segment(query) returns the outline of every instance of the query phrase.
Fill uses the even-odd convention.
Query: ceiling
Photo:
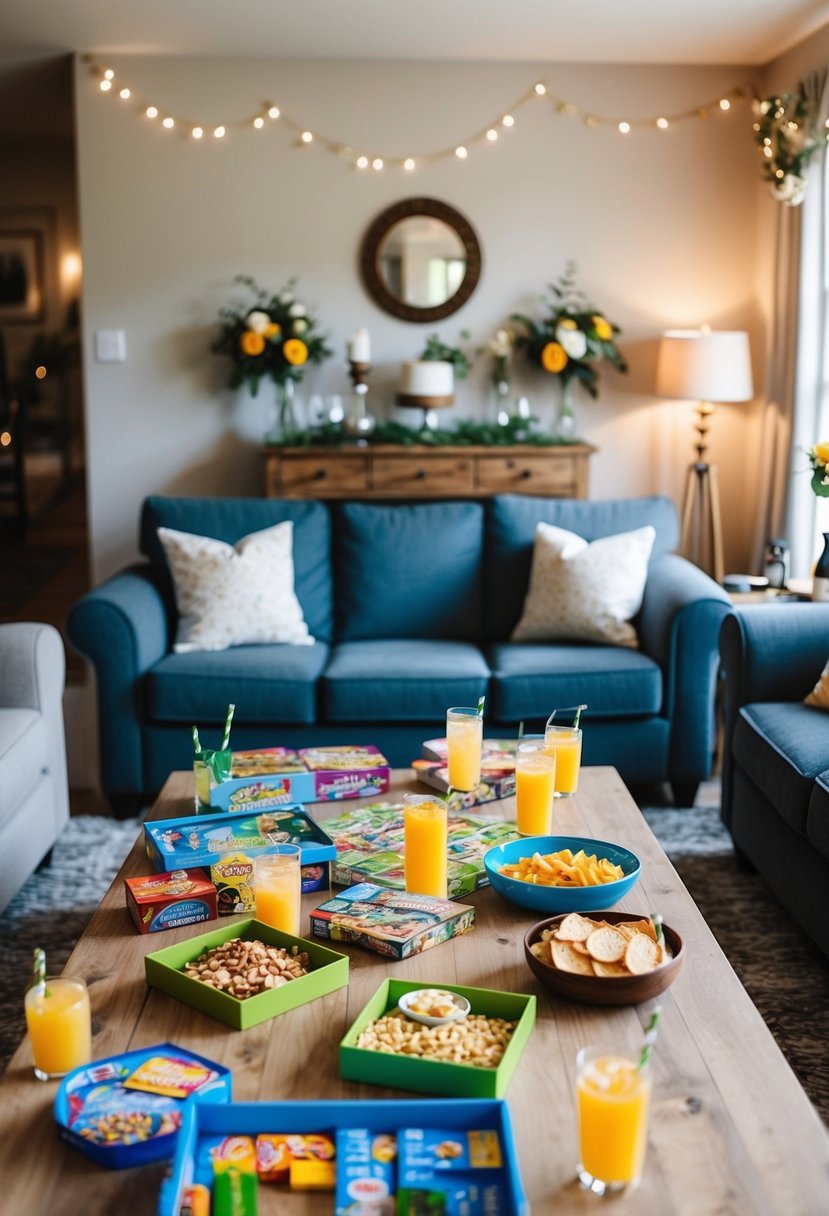
[[[0,59],[31,59],[73,51],[198,56],[252,56],[458,60],[762,65],[829,20],[828,0],[589,0],[408,0],[138,0],[3,0],[3,19],[0,28]]]

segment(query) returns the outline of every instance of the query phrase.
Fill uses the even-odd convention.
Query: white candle
[[[359,329],[352,336],[348,343],[348,357],[351,362],[360,363],[369,363],[371,354],[370,337],[367,329]]]

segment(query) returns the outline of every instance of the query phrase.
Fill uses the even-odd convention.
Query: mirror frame
[[[373,221],[364,235],[360,252],[360,268],[364,284],[371,298],[386,312],[402,320],[418,323],[430,323],[447,317],[459,310],[472,294],[479,281],[482,263],[481,249],[476,233],[467,219],[451,206],[438,200],[426,197],[416,197],[403,200],[385,209]],[[406,303],[388,290],[378,268],[378,254],[383,241],[391,228],[402,220],[414,216],[426,216],[440,220],[452,228],[463,244],[467,263],[466,273],[458,290],[447,300],[441,304],[429,307],[420,307]]]

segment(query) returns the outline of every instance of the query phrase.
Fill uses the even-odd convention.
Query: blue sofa
[[[671,552],[677,541],[676,510],[667,498],[596,501],[499,496],[485,502],[465,500],[408,504],[237,499],[148,498],[141,509],[140,548],[146,559],[101,584],[73,607],[68,622],[71,641],[95,665],[98,690],[102,787],[119,814],[156,794],[170,770],[188,767],[192,761],[191,724],[197,723],[207,744],[217,741],[229,700],[237,703],[232,742],[237,749],[271,745],[299,746],[320,743],[374,743],[399,767],[420,754],[423,739],[443,733],[445,709],[487,695],[486,728],[494,736],[514,734],[520,721],[539,730],[553,707],[585,702],[584,762],[615,765],[627,781],[670,780],[678,803],[691,805],[699,782],[709,774],[714,742],[713,700],[720,624],[729,607],[725,593],[697,568]],[[156,529],[161,525],[232,542],[285,519],[294,521],[295,588],[315,645],[242,646],[221,652],[174,654],[176,610],[171,580]],[[520,616],[529,580],[535,525],[541,519],[592,539],[650,524],[657,530],[644,601],[636,622],[641,649],[581,643],[517,644],[507,641]]]
[[[806,603],[752,606],[728,616],[722,626],[720,649],[724,682],[724,723],[722,817],[739,852],[761,873],[779,899],[829,956],[829,712],[804,705],[802,700],[813,689],[829,656],[829,604]]]

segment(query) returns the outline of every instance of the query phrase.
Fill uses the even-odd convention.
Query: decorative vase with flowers
[[[495,422],[503,426],[507,425],[511,412],[511,396],[510,363],[514,349],[515,335],[511,330],[501,328],[496,331],[487,345],[488,352],[492,357],[491,381],[493,390]]]
[[[246,307],[227,307],[220,310],[220,334],[211,345],[212,352],[230,357],[233,365],[229,381],[231,389],[247,385],[255,398],[262,378],[269,378],[274,382],[276,393],[272,418],[266,430],[265,441],[278,442],[298,430],[294,402],[296,386],[301,382],[308,364],[319,364],[332,353],[305,306],[295,295],[295,280],[291,280],[277,293],[271,294],[260,288],[253,278],[239,275],[234,281],[247,288],[252,298]]]
[[[816,444],[807,452],[812,470],[811,488],[817,497],[829,497],[829,440]],[[829,602],[829,532],[823,532],[824,547],[815,567],[812,586],[812,600],[822,602]]]
[[[546,302],[546,314],[539,320],[520,314],[514,314],[513,319],[523,325],[525,331],[517,342],[527,353],[532,365],[555,377],[561,388],[555,432],[561,439],[574,439],[579,432],[573,388],[580,382],[593,399],[598,396],[598,373],[594,365],[605,357],[621,372],[627,372],[627,363],[616,345],[615,336],[621,331],[590,303],[576,285],[576,264],[568,261],[563,275],[550,286],[551,299]]]

